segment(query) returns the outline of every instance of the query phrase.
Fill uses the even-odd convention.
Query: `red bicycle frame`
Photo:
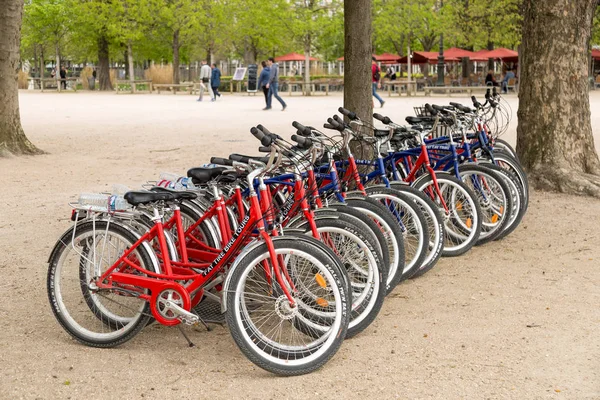
[[[197,263],[189,261],[186,240],[179,240],[179,247],[184,261],[177,262],[171,261],[166,242],[163,221],[155,209],[154,226],[125,251],[117,261],[99,277],[94,282],[99,289],[115,289],[115,284],[124,286],[129,290],[135,291],[139,297],[149,302],[154,317],[161,323],[165,325],[175,325],[179,323],[179,319],[169,319],[163,318],[156,308],[156,301],[161,292],[165,290],[174,290],[180,295],[183,302],[183,308],[188,311],[201,300],[202,296],[201,288],[229,263],[251,236],[255,225],[258,229],[259,235],[267,245],[271,261],[276,278],[292,307],[295,303],[283,279],[273,243],[269,235],[266,231],[260,206],[256,194],[250,194],[250,201],[251,205],[249,214],[242,220],[237,229],[219,253],[215,255],[210,263]],[[156,273],[143,268],[135,262],[136,258],[131,256],[134,251],[145,242],[151,242],[154,238],[158,240],[159,248],[162,255],[162,273]],[[180,207],[174,207],[174,214],[172,218],[175,222],[178,237],[183,238],[185,234],[181,220]],[[222,197],[215,202],[218,212],[224,211],[219,209],[224,203]],[[175,281],[185,281],[189,282],[185,287]],[[134,270],[147,276],[134,275]],[[145,291],[137,288],[149,289],[150,295]],[[190,294],[194,294],[192,299]]]

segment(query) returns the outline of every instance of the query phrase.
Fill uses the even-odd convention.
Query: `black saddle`
[[[389,130],[385,130],[375,129],[374,132],[374,136],[380,138],[389,136],[390,133]]]
[[[174,198],[174,200],[192,200],[197,198],[197,194],[193,192],[189,191],[175,191],[167,188],[156,186],[150,189],[151,191],[156,192],[163,192],[172,194]]]
[[[209,168],[199,167],[197,168],[193,168],[187,171],[187,176],[191,178],[194,184],[205,184],[214,179],[218,176],[222,174],[228,168],[221,167]]]
[[[125,193],[124,198],[129,203],[134,206],[142,204],[147,204],[159,201],[174,201],[175,198],[171,192],[163,192],[135,191],[132,191]]]
[[[430,117],[416,117],[410,116],[405,119],[408,123],[412,125],[421,124],[429,124],[433,123],[433,119]]]

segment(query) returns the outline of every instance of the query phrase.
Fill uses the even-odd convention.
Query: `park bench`
[[[392,93],[398,93],[399,96],[403,88],[406,90],[407,96],[416,96],[417,88],[417,81],[415,80],[407,81],[409,80],[397,80],[395,81],[387,81],[383,83],[384,91],[387,86],[388,97],[391,97]]]
[[[424,88],[425,96],[427,96],[433,93],[439,93],[441,92],[450,95],[454,93],[466,93],[471,96],[474,93],[484,93],[490,88],[485,86],[429,86]]]
[[[62,79],[50,78],[39,78],[29,77],[28,81],[34,81],[34,88],[39,88],[43,93],[45,89],[46,90],[55,90],[59,91],[59,86]],[[77,84],[81,82],[81,79],[77,77],[71,77],[63,79],[67,82],[67,90],[77,91]]]
[[[153,84],[152,87],[156,89],[158,94],[160,94],[161,90],[171,90],[173,94],[174,94],[178,93],[176,89],[183,89],[189,93],[189,94],[193,94],[194,90],[194,83],[182,83],[178,84]]]
[[[134,93],[134,86],[135,88],[135,92],[138,93],[142,92],[146,93],[147,92],[152,93],[153,87],[152,80],[134,80],[133,83],[129,80],[117,80],[115,86],[116,94],[123,93]],[[140,90],[139,85],[148,88]]]

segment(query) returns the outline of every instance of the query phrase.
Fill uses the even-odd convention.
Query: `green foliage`
[[[23,57],[29,58],[42,50],[47,59],[58,50],[62,57],[74,62],[98,60],[98,40],[105,37],[110,45],[110,60],[123,60],[127,44],[131,44],[135,60],[172,61],[175,49],[184,63],[208,59],[212,55],[218,59],[243,59],[246,64],[293,51],[301,53],[308,51],[326,61],[333,61],[343,54],[344,41],[343,2],[338,0],[108,0],[26,0],[22,41]],[[442,5],[441,0],[373,0],[373,38],[374,52],[405,54],[409,44],[412,50],[437,50],[440,33],[444,33],[446,47],[456,46],[475,49],[486,48],[489,42],[496,47],[502,46],[514,48],[520,43],[521,7],[523,0],[444,0]],[[592,43],[600,45],[600,19],[597,13]]]
[[[523,0],[477,0],[473,1],[457,0],[445,0],[443,12],[446,18],[445,31],[449,46],[478,49],[487,48],[489,43],[496,47],[502,47],[515,48],[520,43],[522,16],[520,12]]]
[[[408,44],[414,50],[425,50],[429,51],[439,37],[442,23],[442,16],[438,6],[439,0],[374,0],[374,42],[378,53],[387,52],[398,54],[406,54]]]

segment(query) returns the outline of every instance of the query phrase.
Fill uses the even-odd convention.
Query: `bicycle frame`
[[[187,311],[202,299],[202,288],[220,271],[228,264],[252,235],[254,225],[258,228],[259,236],[267,245],[272,265],[277,280],[292,307],[295,303],[287,286],[284,282],[272,240],[266,231],[260,206],[256,193],[251,193],[250,198],[251,205],[250,211],[241,222],[227,243],[218,254],[213,254],[212,262],[200,263],[190,262],[186,241],[180,239],[179,246],[183,261],[177,262],[171,260],[168,251],[164,232],[165,226],[157,209],[154,209],[154,226],[137,240],[134,244],[121,255],[118,260],[99,277],[93,282],[97,288],[110,290],[115,288],[114,283],[135,288],[128,288],[136,293],[138,297],[150,302],[154,317],[165,325],[173,325],[178,324],[180,320],[167,320],[161,317],[156,311],[154,301],[161,292],[169,289],[176,290],[182,297],[184,307]],[[150,241],[157,239],[162,257],[161,272],[157,273],[144,269],[136,263],[130,257],[135,250],[145,242]],[[174,217],[178,238],[185,237],[179,206],[174,206]],[[130,272],[136,271],[147,276],[141,276],[126,272],[122,270],[123,263]],[[214,206],[218,208],[224,203],[222,197]],[[142,290],[136,290],[135,286],[150,290],[149,294]],[[190,282],[183,286],[175,281],[185,281]],[[270,278],[270,271],[265,272]],[[291,282],[286,282],[293,288]],[[189,294],[194,294],[192,299]]]

